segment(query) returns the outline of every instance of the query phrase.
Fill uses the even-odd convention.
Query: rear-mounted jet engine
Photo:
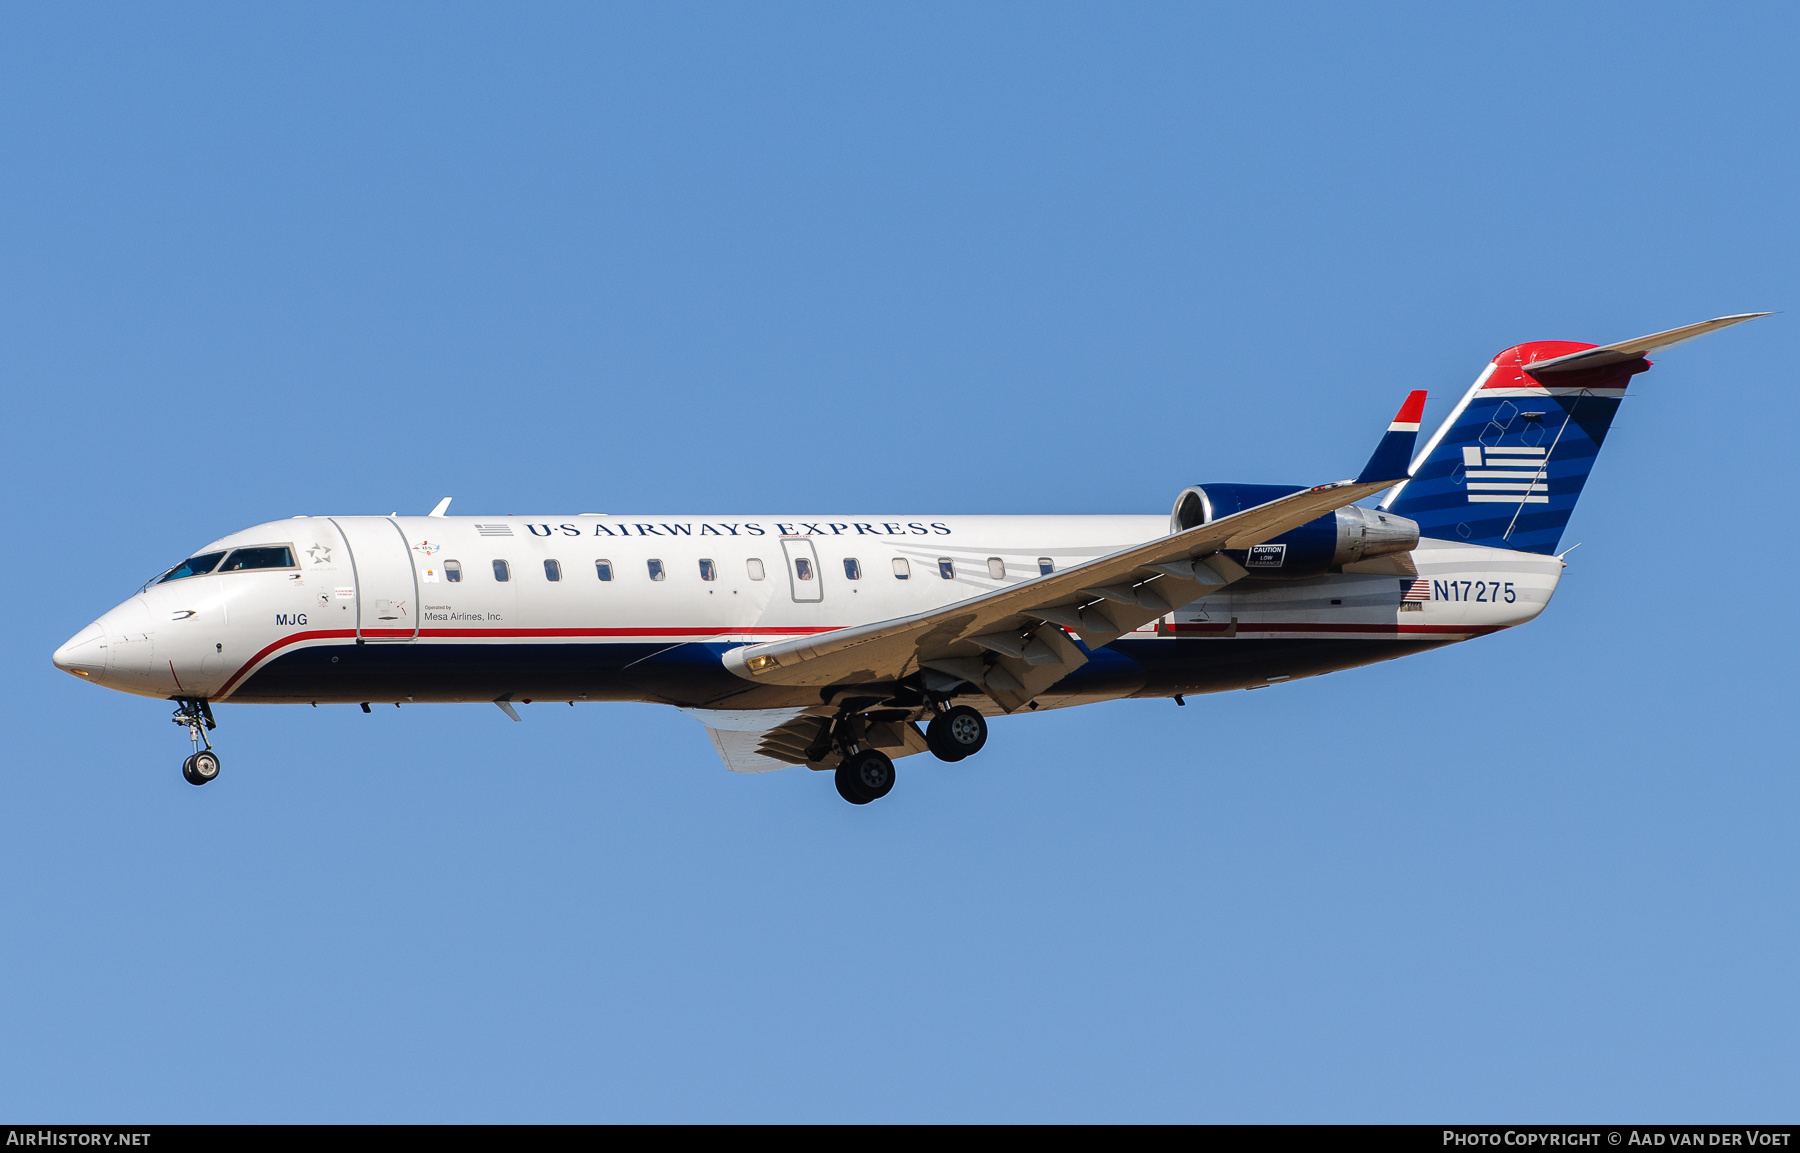
[[[1225,550],[1223,554],[1244,567],[1251,577],[1266,579],[1297,579],[1315,577],[1359,561],[1412,551],[1420,539],[1419,526],[1407,517],[1351,505],[1328,514],[1246,550]],[[1192,486],[1180,492],[1171,514],[1170,532],[1189,529],[1303,490],[1302,486],[1220,483]]]

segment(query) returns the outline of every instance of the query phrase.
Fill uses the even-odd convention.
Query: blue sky
[[[0,476],[12,498],[1,675],[12,751],[0,798],[0,1115],[38,1120],[1763,1120],[1792,1116],[1800,1082],[1792,476],[1798,16],[1787,6],[812,6],[13,6],[0,15]],[[53,669],[50,650],[153,573],[223,532],[294,513],[477,512],[1159,512],[1199,480],[1311,483],[1353,474],[1406,389],[1430,388],[1429,426],[1495,351],[1526,339],[1610,340],[1749,309],[1790,311],[1663,354],[1621,414],[1565,541],[1582,543],[1553,606],[1532,626],[1450,650],[1262,692],[1119,704],[1000,721],[979,759],[909,763],[882,804],[845,806],[821,774],[729,775],[693,721],[651,706],[402,709],[222,708],[223,779],[192,789],[166,705],[99,691]]]

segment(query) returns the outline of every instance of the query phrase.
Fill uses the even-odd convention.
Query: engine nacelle
[[[1406,517],[1351,505],[1320,517],[1247,550],[1224,550],[1224,554],[1245,568],[1251,577],[1266,579],[1297,579],[1321,575],[1343,565],[1380,556],[1412,551],[1419,541],[1419,525]],[[1210,522],[1306,489],[1302,486],[1227,484],[1194,485],[1179,493],[1171,514],[1170,532],[1176,532]]]

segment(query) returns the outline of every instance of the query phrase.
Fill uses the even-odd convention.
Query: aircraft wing
[[[946,688],[959,680],[978,685],[1006,711],[1017,709],[1087,661],[1086,651],[1069,638],[1074,633],[1091,650],[1247,574],[1219,551],[1247,549],[1404,480],[1425,394],[1413,393],[1359,478],[1310,488],[1227,517],[939,609],[806,637],[742,647],[724,654],[724,664],[736,674],[759,683],[814,686],[888,683],[924,670]]]
[[[680,710],[702,723],[726,767],[735,772],[756,774],[808,763],[819,769],[834,769],[842,754],[823,739],[835,710],[823,705],[804,708],[749,710],[725,710],[686,708]],[[862,742],[881,749],[893,759],[927,750],[924,738],[916,725],[904,721],[863,723]]]

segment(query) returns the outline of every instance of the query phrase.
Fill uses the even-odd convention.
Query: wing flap
[[[738,773],[761,773],[798,766],[833,770],[841,759],[840,752],[828,748],[815,760],[809,758],[818,752],[833,710],[827,706],[757,710],[720,710],[685,707],[680,711],[701,722],[726,768]],[[862,738],[894,759],[928,750],[923,733],[909,721],[868,723]]]
[[[743,773],[769,772],[806,763],[806,753],[816,739],[825,720],[809,708],[793,708],[758,710],[723,710],[684,708],[683,712],[702,724],[725,766],[732,771]],[[836,765],[836,753],[830,753],[830,765]]]
[[[760,734],[729,730],[719,730],[708,727],[707,734],[722,761],[730,771],[741,773],[762,773],[793,767],[793,763],[785,759],[770,757],[760,751]]]

